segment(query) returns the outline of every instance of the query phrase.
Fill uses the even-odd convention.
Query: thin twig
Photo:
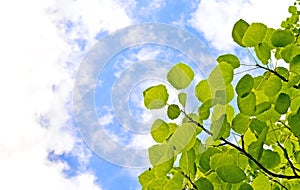
[[[277,141],[278,146],[283,150],[284,154],[285,157],[289,164],[292,169],[295,176],[298,176],[297,169],[297,167],[296,169],[292,162],[289,158],[289,156],[286,149]]]

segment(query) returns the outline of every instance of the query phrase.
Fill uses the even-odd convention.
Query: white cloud
[[[293,4],[292,0],[285,1],[277,0],[263,0],[265,1],[257,0],[226,0],[222,1],[218,0],[201,0],[196,11],[192,14],[192,18],[189,20],[190,26],[191,25],[204,34],[205,38],[212,43],[212,46],[218,50],[223,51],[229,51],[233,50],[235,45],[232,39],[231,34],[232,29],[234,24],[238,19],[242,18],[250,23],[255,22],[262,22],[266,24],[270,27],[274,27],[276,28],[280,27],[280,23],[288,16],[288,11],[287,13],[288,6]]]
[[[1,120],[0,147],[0,176],[3,180],[0,185],[0,189],[46,189],[98,190],[102,188],[94,182],[98,179],[91,171],[87,171],[85,167],[92,152],[84,150],[81,140],[76,136],[74,127],[71,122],[72,118],[70,111],[71,94],[74,76],[76,69],[83,54],[75,42],[77,38],[87,39],[87,47],[91,46],[95,36],[100,31],[113,31],[130,23],[130,19],[126,15],[125,10],[114,1],[98,1],[94,0],[84,1],[39,1],[35,0],[25,1],[12,1],[2,2],[0,10],[0,21],[2,25],[0,38],[1,44],[1,58],[2,67],[0,71],[1,98],[0,103]],[[70,168],[65,162],[50,162],[47,157],[50,150],[57,154],[68,153],[76,156],[81,165],[81,173],[67,179],[62,170]],[[75,25],[70,29],[62,27],[62,21],[71,20]],[[45,119],[43,127],[40,121],[41,117]],[[49,18],[49,10],[54,11]]]

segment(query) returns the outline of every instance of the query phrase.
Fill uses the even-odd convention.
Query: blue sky
[[[148,163],[146,155],[137,158],[138,154],[145,151],[153,142],[148,133],[151,122],[155,117],[162,117],[163,111],[149,112],[143,108],[141,92],[148,86],[162,82],[165,73],[172,64],[182,61],[188,64],[196,70],[198,80],[206,76],[204,70],[211,67],[216,56],[223,53],[237,53],[244,64],[250,62],[245,52],[237,47],[231,40],[231,30],[234,22],[241,18],[249,22],[263,22],[272,27],[278,27],[287,14],[287,9],[294,1],[278,0],[189,0],[156,0],[150,1],[128,0],[64,0],[56,1],[48,0],[42,1],[32,0],[21,2],[12,0],[0,6],[0,20],[3,26],[0,35],[3,68],[0,73],[2,87],[6,89],[1,96],[1,112],[6,115],[2,120],[0,139],[0,175],[4,180],[0,185],[0,189],[10,189],[107,190],[121,189],[128,190],[140,189],[137,179],[138,175]],[[114,48],[113,37],[105,47],[94,48],[105,39],[123,31],[128,27],[144,23],[160,23],[189,33],[198,39],[204,45],[202,51],[208,51],[195,61],[187,55],[196,49],[192,46],[183,47],[169,46],[157,43],[144,43],[124,48],[117,52],[104,63],[93,62],[94,58],[101,61],[102,53]],[[98,128],[85,130],[78,119],[79,112],[74,104],[74,95],[85,95],[88,99],[85,109],[93,108],[96,118],[89,117],[90,126],[98,126]],[[95,77],[91,84],[88,76],[81,75],[80,85],[90,84],[76,92],[77,78],[85,63],[93,63],[93,67],[86,67],[85,71]],[[108,135],[102,137],[99,128],[103,129]],[[92,70],[100,64],[105,66],[99,70]],[[118,150],[120,153],[132,151],[131,155],[117,154]],[[138,167],[133,167],[134,161],[138,161]],[[124,41],[133,39],[124,37]],[[136,40],[136,36],[128,35]],[[199,67],[199,61],[204,64]],[[205,63],[210,65],[204,68]],[[106,140],[100,137],[111,138]]]

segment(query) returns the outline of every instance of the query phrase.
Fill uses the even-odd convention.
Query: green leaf
[[[255,159],[259,160],[261,158],[263,151],[263,143],[259,141],[254,141],[256,142],[252,142],[248,147],[248,153],[254,157]]]
[[[289,108],[291,104],[291,100],[289,96],[289,95],[282,93],[280,93],[276,101],[275,105],[275,109],[278,113],[283,114],[284,114],[288,111],[288,107]]]
[[[300,79],[300,75],[294,74],[296,73],[291,73],[291,75],[289,77],[288,87],[291,87],[299,83]]]
[[[231,54],[226,54],[219,56],[217,59],[217,61],[218,63],[225,62],[231,65],[234,69],[240,67],[240,62],[239,60],[235,55]]]
[[[262,174],[258,174],[258,176],[254,179],[252,183],[252,188],[253,186],[254,190],[271,190],[271,184],[266,176]]]
[[[250,130],[258,136],[260,135],[264,128],[267,128],[267,126],[266,122],[261,121],[255,118],[254,117],[251,121],[249,126]]]
[[[299,75],[300,73],[300,55],[298,55],[294,57],[290,63],[290,71]]]
[[[183,172],[188,175],[188,176],[193,178],[195,176],[196,170],[195,161],[196,157],[194,149],[191,149],[187,151],[183,151],[181,157],[179,161],[179,165]]]
[[[241,184],[238,190],[253,190],[252,186],[246,183],[242,183],[244,184]]]
[[[221,62],[218,66],[216,66],[210,74],[208,79],[209,85],[210,83],[211,88],[218,89],[223,89],[229,84],[230,84],[233,79],[233,69],[231,65],[225,62]]]
[[[172,135],[176,130],[178,127],[179,126],[175,123],[168,123],[169,129],[169,135],[168,136]]]
[[[241,113],[243,113],[243,114],[251,116],[254,115],[254,114],[256,110],[256,97],[254,93],[252,92],[250,92],[247,96],[243,97],[238,96],[237,100],[238,104],[238,107]]]
[[[247,74],[243,76],[239,81],[236,86],[236,90],[237,94],[243,98],[243,97],[248,95],[251,91],[253,88],[254,84],[254,80],[251,75]]]
[[[187,96],[187,94],[183,92],[182,92],[178,94],[178,99],[181,105],[184,107],[186,106]]]
[[[156,166],[163,163],[168,161],[174,157],[174,151],[170,145],[168,144],[161,144],[157,145],[154,145],[148,149],[150,163],[154,166]]]
[[[173,120],[174,119],[175,119],[179,116],[181,111],[178,105],[172,104],[168,106],[167,114],[169,118]]]
[[[155,179],[154,173],[153,170],[150,169],[143,172],[143,173],[138,176],[139,181],[143,188],[147,188],[150,182],[154,179]]]
[[[217,90],[215,94],[215,101],[219,104],[224,105],[230,102],[234,97],[234,90],[231,84],[227,85],[225,90]]]
[[[187,87],[190,84],[194,77],[194,73],[192,69],[187,65],[183,63],[178,63],[170,69],[167,75],[168,82],[175,88],[178,89],[183,89]]]
[[[164,189],[164,185],[165,185],[168,179],[165,177],[161,178],[156,178],[150,182],[147,188],[147,189],[152,190],[162,190]]]
[[[242,40],[247,29],[248,29],[249,25],[247,22],[241,19],[237,21],[234,25],[232,32],[232,36],[234,41],[238,44],[243,47],[245,47],[245,46],[242,42]]]
[[[276,30],[273,34],[271,38],[271,39],[273,46],[278,47],[284,47],[292,43],[295,39],[294,40],[294,35],[288,30],[284,30],[278,29],[280,30]]]
[[[195,124],[189,122],[187,123],[183,123],[181,127],[178,127],[176,131],[174,133],[170,138],[168,142],[168,144],[174,151],[175,149],[175,153],[178,154],[188,147],[188,146],[192,146],[194,144],[190,144],[191,142],[195,143],[195,138],[196,128]]]
[[[195,183],[196,186],[198,190],[214,190],[214,188],[212,184],[207,178],[202,177],[198,179]]]
[[[261,103],[257,105],[256,104],[256,109],[254,115],[256,115],[256,116],[263,113],[267,111],[271,108],[271,103],[267,102],[263,102]]]
[[[237,161],[237,160],[232,154],[228,153],[217,153],[212,156],[211,155],[210,161],[210,165],[211,169],[215,170],[219,167],[223,165],[228,165],[230,164],[235,165]]]
[[[215,104],[216,106],[216,101],[210,99],[206,101],[198,108],[199,118],[199,119],[204,120],[208,119],[210,114],[210,108],[214,106]]]
[[[247,47],[253,47],[261,43],[263,40],[267,30],[267,26],[261,23],[252,23],[247,29],[242,39],[242,44]]]
[[[269,150],[264,150],[262,156],[260,160],[259,160],[262,165],[268,169],[271,169],[279,165],[280,163],[280,155],[276,152]]]
[[[300,108],[299,108],[296,114],[294,114],[289,117],[288,118],[288,122],[293,133],[296,137],[299,137],[300,135],[300,129],[299,125],[300,121]]]
[[[229,129],[229,125],[226,118],[226,115],[221,116],[218,120],[217,120],[212,123],[210,128],[212,133],[213,133],[213,138],[214,140],[218,139],[223,136],[223,135],[226,131],[228,127]]]
[[[248,128],[250,120],[249,116],[247,116],[241,113],[237,114],[236,116],[233,120],[232,125],[233,130],[239,134],[244,134]]]
[[[271,37],[276,30],[272,28],[267,28],[267,30],[265,36],[263,40],[263,43],[266,43],[270,49],[274,49],[274,47],[271,41]]]
[[[297,7],[295,6],[289,6],[288,11],[289,13],[293,13],[292,14],[297,12]]]
[[[159,143],[163,143],[167,138],[169,135],[169,127],[167,123],[160,119],[158,119],[152,124],[151,133],[151,134],[154,140]]]
[[[286,79],[290,78],[289,77],[289,72],[286,68],[282,67],[279,67],[275,68],[275,70],[278,74]]]
[[[261,62],[261,63],[266,64],[268,64],[271,57],[271,49],[268,45],[268,44],[263,42],[254,47],[255,52],[258,58]]]
[[[144,104],[146,108],[151,109],[159,109],[165,106],[168,99],[169,95],[165,86],[163,85],[156,85],[158,86],[153,86],[147,89],[143,92],[144,100]]]
[[[282,87],[282,83],[280,78],[274,75],[271,75],[268,79],[264,84],[265,85],[264,87],[264,91],[265,95],[269,97],[273,97],[279,93]]]
[[[246,176],[242,169],[241,169],[235,165],[225,165],[218,167],[216,170],[217,175],[225,182],[232,183],[237,183],[242,182],[245,178],[246,180]]]
[[[210,99],[211,99],[211,92],[209,84],[207,80],[203,80],[201,81],[196,85],[195,90],[195,94],[199,101],[204,102]]]
[[[169,179],[164,187],[164,190],[177,189],[182,189],[184,176],[180,173],[182,172],[176,172],[176,173],[172,175],[171,179]]]
[[[164,162],[154,166],[153,168],[154,174],[156,178],[160,178],[164,176],[170,171],[173,166],[174,162],[174,158],[170,158],[170,159]]]
[[[297,45],[293,44],[291,44],[285,47],[284,48],[281,52],[281,55],[285,62],[290,63],[293,59],[296,56],[300,54],[300,49]]]
[[[212,156],[217,153],[218,153],[222,152],[218,149],[216,148],[209,147],[207,150],[202,153],[199,160],[199,164],[202,169],[205,172],[209,171],[211,169],[210,164],[210,160],[211,156]]]

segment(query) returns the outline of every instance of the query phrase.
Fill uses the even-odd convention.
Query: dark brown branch
[[[300,179],[300,177],[298,175],[292,176],[285,175],[279,174],[274,173],[266,168],[258,161],[251,155],[243,149],[236,145],[232,143],[221,137],[220,140],[224,141],[226,143],[230,146],[238,150],[246,156],[258,166],[258,167],[271,176],[280,178],[291,179]]]
[[[285,127],[292,132],[291,128],[284,123],[284,122],[280,120],[279,122]]]
[[[214,135],[202,125],[196,121],[195,121],[183,111],[181,109],[181,111],[184,115],[185,117],[189,119],[189,121],[193,123],[199,127],[209,135],[213,136],[211,135]]]
[[[288,188],[286,187],[281,183],[279,181],[272,178],[269,180],[271,180],[276,183],[280,185],[280,186],[286,190],[288,190]]]
[[[276,76],[280,78],[281,80],[285,82],[289,82],[289,80],[284,77],[274,70],[271,69],[260,65],[258,64],[256,64],[256,66],[272,73]],[[293,85],[293,88],[298,89],[299,89],[299,86],[295,85]]]
[[[241,135],[242,145],[242,149],[244,149],[245,148],[244,143],[245,145],[244,140],[244,135]]]
[[[298,169],[294,166],[292,162],[289,158],[289,156],[286,149],[277,141],[278,146],[283,150],[284,154],[285,157],[289,164],[292,169],[295,176],[299,176],[297,172]]]
[[[256,64],[255,66],[259,68],[263,69],[272,73],[278,77],[283,81],[285,82],[289,82],[289,80],[284,77],[274,70],[271,69],[267,67],[265,67],[259,64],[255,57],[254,56],[250,51],[248,47],[247,50],[251,56],[253,60],[254,60]],[[299,89],[299,86],[295,85],[293,85],[293,88],[298,89]]]
[[[300,177],[297,175],[292,176],[280,174],[274,173],[266,168],[257,160],[243,148],[240,147],[228,141],[222,137],[220,139],[228,145],[238,150],[246,156],[252,161],[262,170],[269,175],[275,177],[287,179],[300,179]],[[213,133],[211,132],[202,125],[196,121],[195,121],[183,111],[181,109],[181,111],[189,120],[191,122],[195,124],[208,134],[208,135],[213,136]]]

